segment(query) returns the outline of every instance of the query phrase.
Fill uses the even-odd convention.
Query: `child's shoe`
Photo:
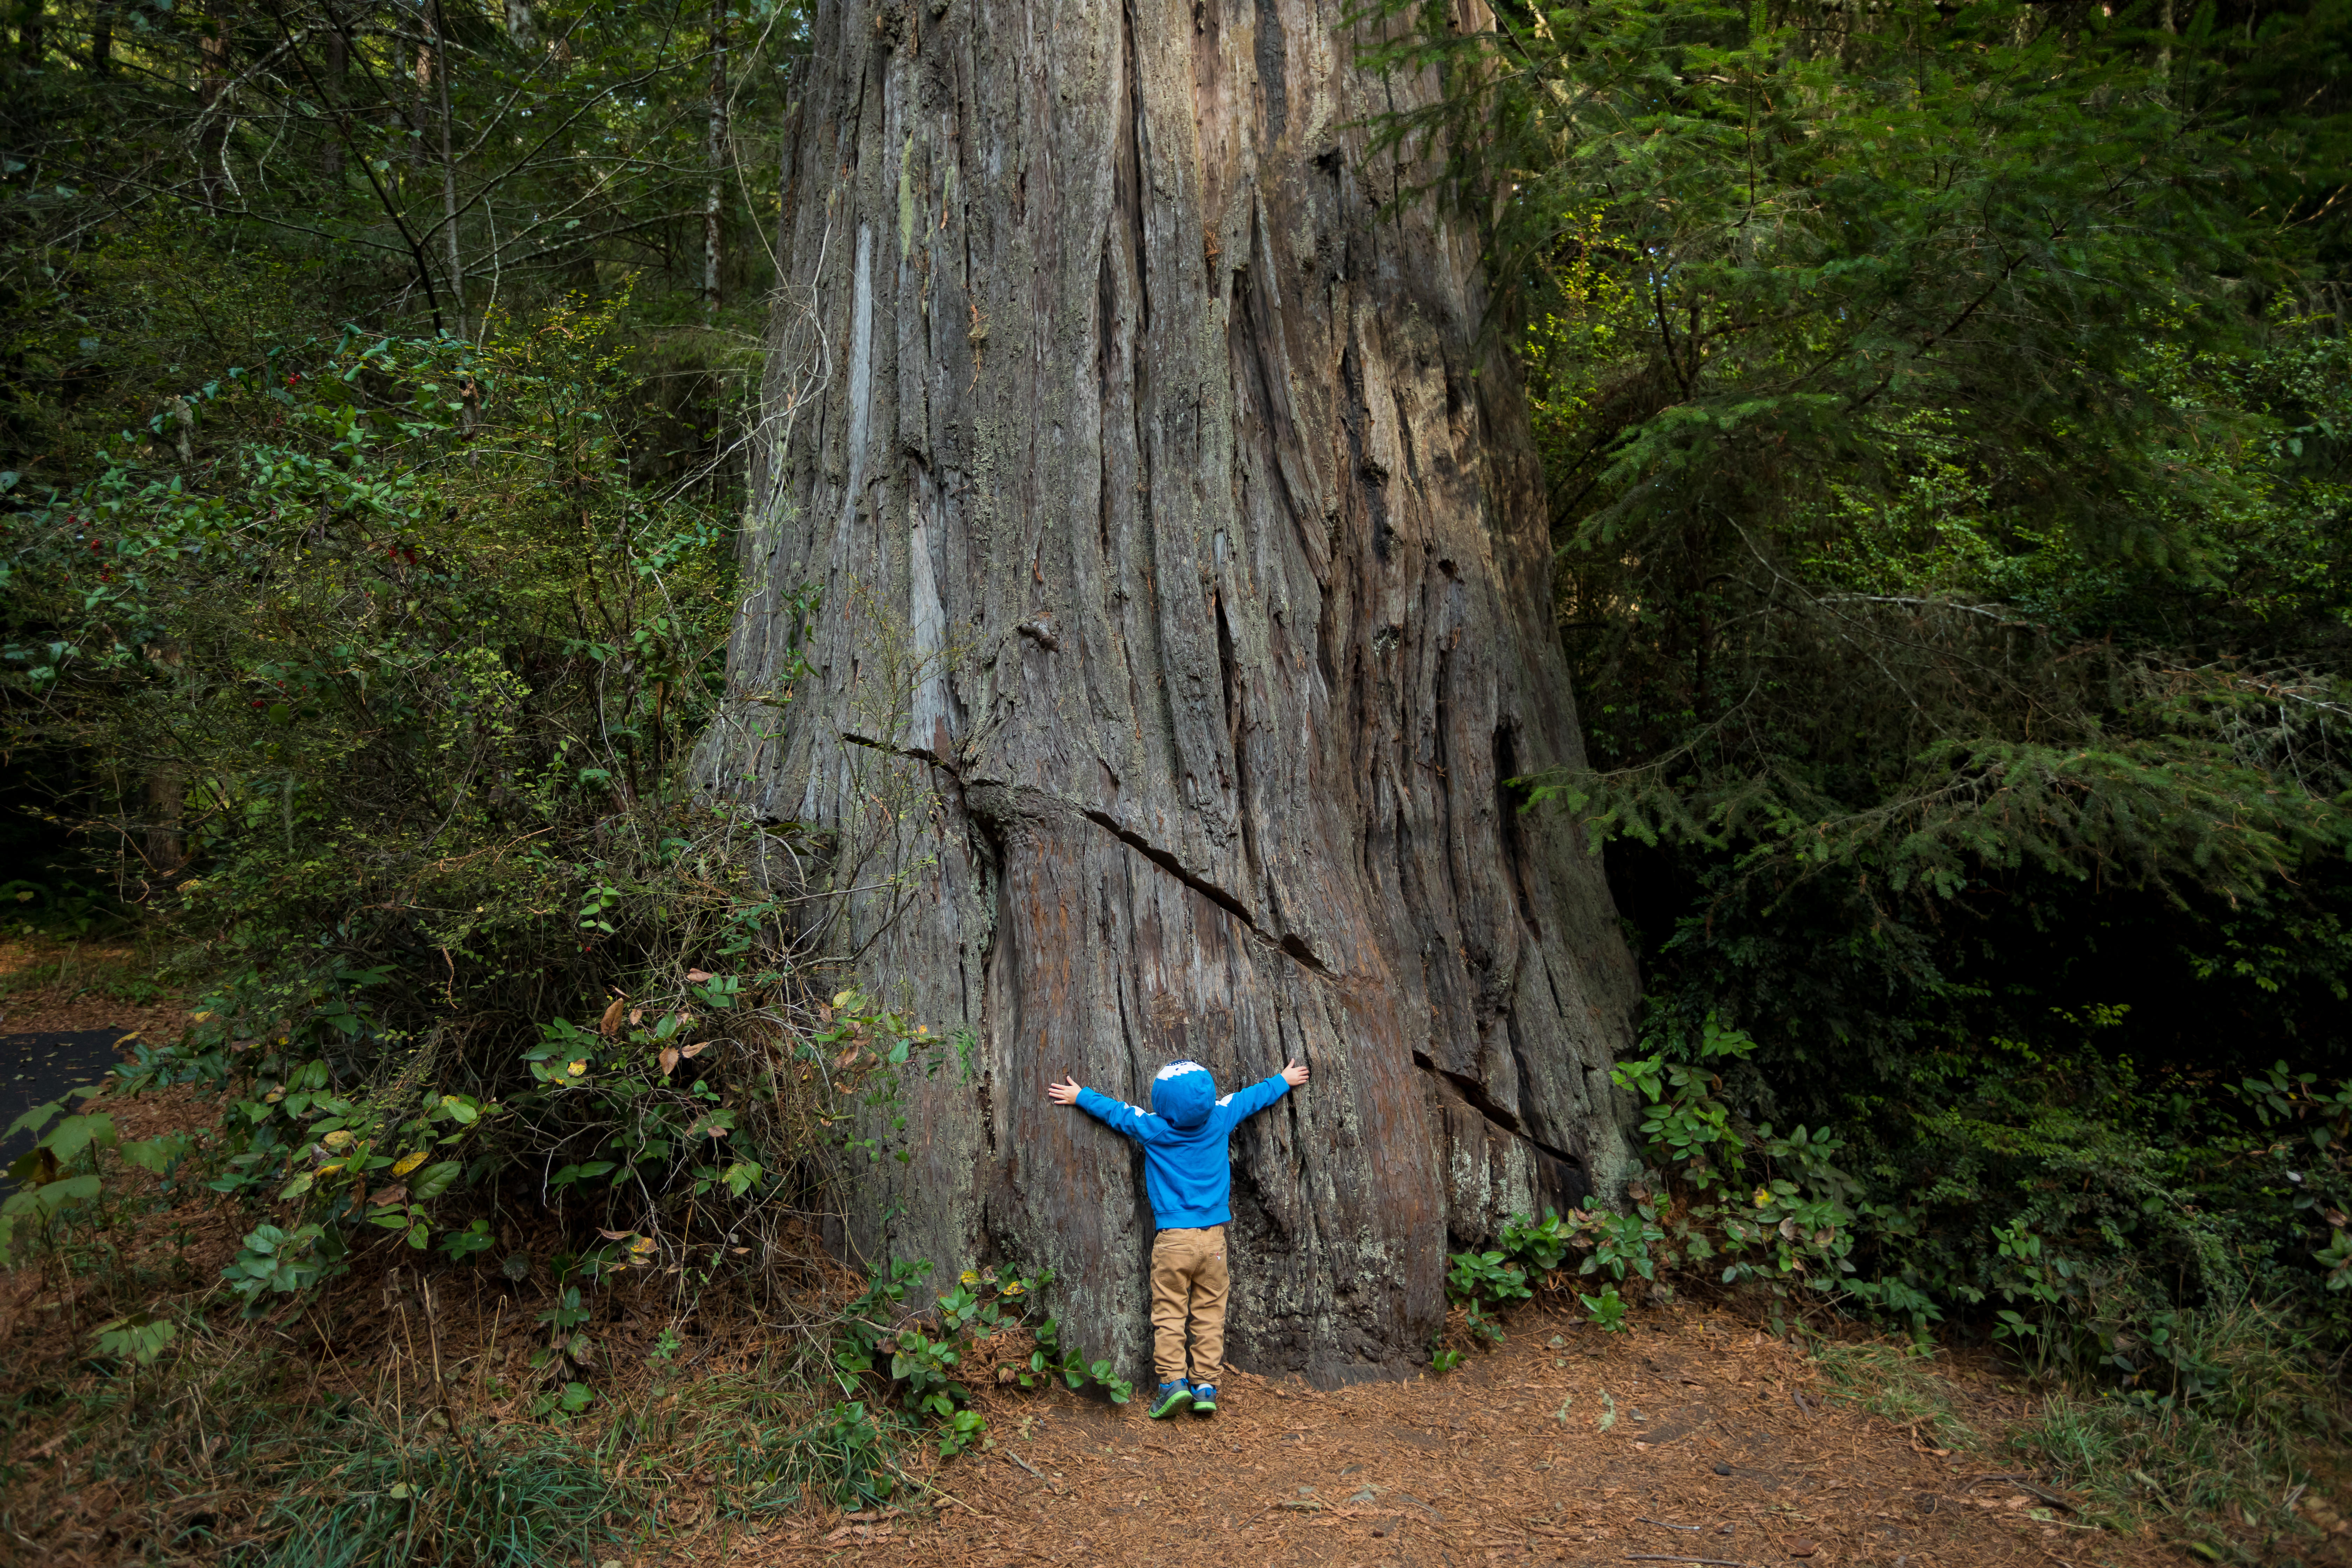
[[[1192,1403],[1195,1397],[1193,1390],[1186,1381],[1181,1379],[1159,1384],[1152,1403],[1147,1413],[1151,1419],[1162,1419],[1178,1413]]]
[[[1216,1390],[1213,1384],[1194,1384],[1191,1391],[1191,1406],[1194,1415],[1204,1416],[1213,1415],[1216,1409]]]

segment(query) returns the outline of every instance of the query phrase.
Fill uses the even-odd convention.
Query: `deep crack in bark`
[[[1523,1128],[1518,1116],[1495,1100],[1478,1079],[1439,1068],[1426,1052],[1416,1050],[1412,1053],[1414,1065],[1440,1081],[1490,1124],[1550,1159],[1567,1166],[1577,1173],[1579,1185],[1585,1182],[1584,1163],[1580,1156],[1538,1140]]]
[[[1285,955],[1320,977],[1332,978],[1332,973],[1297,932],[1286,932],[1277,938],[1259,925],[1238,898],[1185,868],[1174,856],[1121,825],[1106,813],[1092,808],[1076,807],[1078,815],[1112,834],[1117,838],[1234,917],[1260,943]],[[899,746],[853,731],[838,731],[842,742],[938,766],[961,784],[965,783],[952,760],[926,748]]]
[[[1173,855],[1124,826],[1104,812],[1084,808],[1081,815],[1233,916],[1259,942],[1286,955],[1318,975],[1329,977],[1331,973],[1297,933],[1286,933],[1277,940],[1261,927],[1234,895],[1186,869]]]

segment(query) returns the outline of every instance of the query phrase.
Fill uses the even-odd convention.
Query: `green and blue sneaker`
[[[1216,1390],[1213,1384],[1196,1384],[1192,1386],[1192,1408],[1194,1415],[1204,1416],[1213,1415],[1216,1409]]]
[[[1163,1419],[1179,1412],[1193,1402],[1195,1395],[1189,1384],[1181,1379],[1159,1384],[1152,1403],[1147,1413],[1151,1419]]]

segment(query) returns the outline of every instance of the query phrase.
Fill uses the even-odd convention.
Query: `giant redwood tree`
[[[1581,757],[1550,606],[1549,544],[1525,406],[1510,363],[1482,348],[1475,245],[1424,204],[1389,208],[1400,174],[1369,148],[1363,121],[1436,85],[1362,73],[1340,5],[1305,0],[821,0],[784,154],[780,301],[730,674],[731,710],[701,755],[704,782],[776,826],[770,871],[832,890],[826,946],[936,1030],[969,1029],[961,1060],[908,1084],[905,1127],[856,1194],[850,1237],[863,1256],[928,1257],[947,1269],[995,1255],[1055,1266],[1079,1343],[1139,1365],[1150,1219],[1129,1146],[1042,1092],[1061,1073],[1139,1100],[1164,1058],[1195,1057],[1229,1087],[1303,1057],[1315,1079],[1235,1139],[1234,1351],[1240,1364],[1341,1380],[1409,1366],[1441,1318],[1446,1240],[1485,1235],[1505,1215],[1622,1185],[1630,1151],[1608,1067],[1625,1040],[1636,982],[1599,867],[1566,821],[1517,812],[1510,778]]]

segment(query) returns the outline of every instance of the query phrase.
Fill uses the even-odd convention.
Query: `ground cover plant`
[[[625,1558],[650,1539],[682,1544],[816,1513],[927,1509],[944,1458],[998,1441],[986,1420],[1040,1386],[1126,1388],[1062,1339],[1049,1278],[993,1267],[971,1269],[940,1291],[926,1265],[904,1263],[869,1281],[833,1261],[814,1237],[789,1231],[755,1267],[687,1257],[668,1263],[633,1245],[583,1257],[578,1224],[531,1203],[475,1205],[498,1245],[444,1256],[358,1228],[349,1259],[245,1310],[233,1284],[253,1268],[252,1205],[205,1178],[231,1169],[215,1124],[224,1101],[200,1084],[135,1091],[129,1062],[109,1091],[78,1106],[85,1135],[69,1150],[50,1131],[39,1152],[89,1177],[90,1194],[18,1220],[1,1331],[11,1348],[0,1404],[7,1528],[58,1560],[350,1561],[524,1563],[567,1552]],[[63,988],[12,990],[15,1016],[39,1020]],[[116,1159],[136,1139],[177,1149],[152,1172]],[[121,1124],[113,1142],[88,1131],[103,1118]]]

